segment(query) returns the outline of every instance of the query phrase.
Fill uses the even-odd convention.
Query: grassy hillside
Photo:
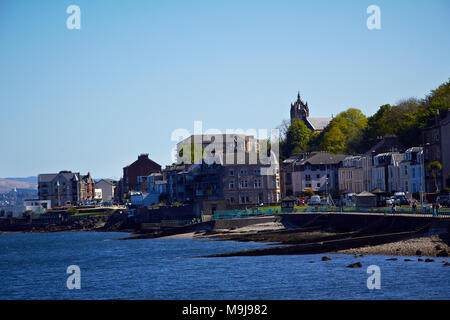
[[[37,190],[37,184],[23,181],[12,180],[10,179],[0,178],[0,193],[6,193],[14,189],[14,188],[23,189],[33,189]]]

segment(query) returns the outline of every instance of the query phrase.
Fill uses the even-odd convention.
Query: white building
[[[338,170],[342,165],[343,160],[349,156],[346,155],[332,154],[325,152],[320,152],[318,153],[313,153],[305,159],[300,161],[294,165],[294,171],[292,175],[293,183],[296,190],[299,189],[303,192],[309,189],[319,193],[326,193],[332,190],[339,190],[339,179]]]
[[[400,190],[406,193],[409,198],[412,197],[413,193],[424,191],[425,182],[424,181],[423,149],[422,147],[414,147],[407,150],[406,151],[403,156],[403,160],[400,165]]]
[[[51,200],[28,199],[27,199],[24,200],[25,211],[30,211],[33,213],[42,213],[46,211],[47,210],[51,209]]]
[[[372,177],[372,190],[379,188],[379,189],[390,192],[400,191],[400,169],[399,167],[400,163],[403,159],[403,154],[396,152],[389,152],[387,153],[382,153],[377,155],[373,158]]]
[[[102,201],[102,189],[98,188],[95,188],[94,193],[94,200],[99,201],[99,202]]]
[[[167,181],[163,180],[163,175],[160,173],[154,173],[150,175],[149,175],[147,179],[147,189],[148,195],[144,198],[144,203],[146,206],[150,206],[159,203],[159,199],[161,195],[166,194],[167,194]]]
[[[339,191],[343,193],[360,193],[365,190],[368,191],[364,187],[364,171],[363,167],[364,159],[362,156],[352,156],[344,159],[342,165],[342,167],[338,169],[339,173]]]

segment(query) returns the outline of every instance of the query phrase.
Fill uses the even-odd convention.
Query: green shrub
[[[75,207],[71,207],[67,209],[66,212],[71,215],[74,215],[78,213],[78,211]]]

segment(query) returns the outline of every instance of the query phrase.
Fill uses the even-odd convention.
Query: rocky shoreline
[[[38,228],[31,228],[27,230],[12,230],[0,232],[4,234],[9,233],[36,233],[59,232],[84,232],[88,231],[105,232],[125,232],[132,233],[132,235],[118,240],[162,238],[183,238],[206,239],[217,241],[226,241],[261,242],[270,243],[269,248],[230,253],[217,256],[249,255],[315,254],[324,253],[334,253],[356,255],[370,255],[448,257],[450,240],[449,234],[429,235],[421,231],[385,232],[348,231],[344,232],[326,231],[319,226],[287,227],[277,218],[271,219],[262,219],[252,224],[236,227],[236,224],[224,225],[220,228],[215,228],[205,222],[179,228],[169,228],[162,231],[142,233],[137,230],[130,229],[118,215],[118,219],[98,217],[57,225],[52,224],[42,225]]]
[[[337,253],[359,255],[380,255],[403,256],[411,256],[444,257],[448,257],[450,250],[448,244],[448,237],[435,235],[425,236],[383,244],[343,250],[340,250],[334,253]]]

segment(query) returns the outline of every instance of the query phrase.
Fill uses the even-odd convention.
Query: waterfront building
[[[102,179],[94,184],[96,189],[101,189],[102,197],[101,196],[101,201],[105,203],[114,201],[114,196],[117,183],[114,180],[110,179]]]
[[[237,162],[242,164],[245,163],[245,154],[247,153],[257,155],[261,149],[262,143],[267,143],[267,140],[257,140],[253,135],[237,134],[204,134],[202,135],[193,135],[177,143],[177,164],[191,164],[205,162],[209,164],[216,163],[229,163],[235,161],[234,154],[238,154]]]
[[[363,173],[363,183],[364,187],[363,189],[367,191],[376,189],[373,185],[378,185],[371,180],[375,175],[372,174],[372,170],[374,167],[374,157],[379,154],[383,153],[392,152],[398,152],[402,153],[406,149],[397,136],[391,135],[378,138],[378,139],[375,145],[364,154],[362,159]],[[380,172],[377,173],[381,174]]]
[[[80,202],[84,204],[88,204],[90,203],[94,200],[95,196],[95,183],[90,174],[90,172],[88,172],[88,174],[80,177]]]
[[[306,153],[301,153],[299,154],[293,154],[287,159],[282,162],[280,168],[280,181],[281,187],[280,189],[282,198],[288,197],[294,195],[301,195],[302,191],[301,175],[299,171],[294,171],[295,165],[300,161],[305,159],[309,155]]]
[[[62,171],[58,173],[44,174],[38,174],[38,195],[40,200],[50,200],[52,208],[53,207],[76,205],[81,204],[83,200],[81,196],[81,178],[79,173],[73,173],[70,171]]]
[[[163,179],[167,182],[166,189],[169,204],[170,203],[178,202],[181,203],[193,200],[193,193],[191,189],[186,187],[186,179],[188,175],[189,171],[189,165],[182,164],[184,165],[171,165],[167,166],[163,171],[162,169]]]
[[[432,193],[436,192],[436,188],[441,191],[445,188],[450,188],[450,108],[448,111],[440,113],[438,111],[435,115],[434,121],[432,126],[425,128],[422,132],[422,138],[424,150],[425,185],[425,191],[428,193]],[[442,170],[437,170],[436,175],[436,179],[427,167],[432,161],[439,161],[442,166]]]
[[[405,192],[408,198],[411,198],[413,193],[419,193],[424,191],[424,182],[423,151],[423,147],[414,147],[406,150],[406,151],[403,155],[403,159],[400,164],[400,191]]]
[[[129,192],[138,190],[138,176],[147,176],[153,173],[161,171],[161,166],[149,158],[147,154],[141,154],[136,161],[129,165],[123,168],[123,180],[121,190],[122,188],[122,194],[125,195]]]
[[[372,190],[377,189],[389,192],[394,192],[400,190],[400,174],[399,165],[403,158],[403,154],[396,152],[390,152],[386,153],[377,154],[373,159],[374,163],[372,170]]]
[[[285,183],[289,182],[289,177],[288,173],[291,173],[291,178],[292,191],[294,195],[300,195],[309,189],[317,193],[324,194],[339,190],[339,174],[338,170],[342,165],[343,160],[349,156],[345,155],[333,154],[326,152],[315,152],[307,154],[300,154],[297,160],[293,161],[283,166],[285,168],[292,166],[292,172],[287,172],[285,176],[286,178]],[[288,190],[286,186],[284,188]]]
[[[272,166],[269,164],[260,164],[262,163],[252,164],[248,162],[245,164],[223,164],[223,177],[222,175],[223,196],[230,207],[242,207],[242,205],[255,205],[277,203],[281,200],[280,177],[278,165]]]
[[[25,211],[29,211],[33,213],[42,213],[50,209],[51,209],[51,200],[30,199],[25,199],[24,201]]]
[[[159,203],[162,196],[167,196],[167,182],[164,178],[162,173],[153,173],[146,177],[144,186],[141,191],[147,194],[144,199],[144,205],[149,206]]]
[[[351,156],[345,158],[342,162],[342,167],[338,168],[339,182],[339,191],[342,193],[358,193],[368,190],[364,188],[364,169],[363,164],[366,157],[360,156]]]

